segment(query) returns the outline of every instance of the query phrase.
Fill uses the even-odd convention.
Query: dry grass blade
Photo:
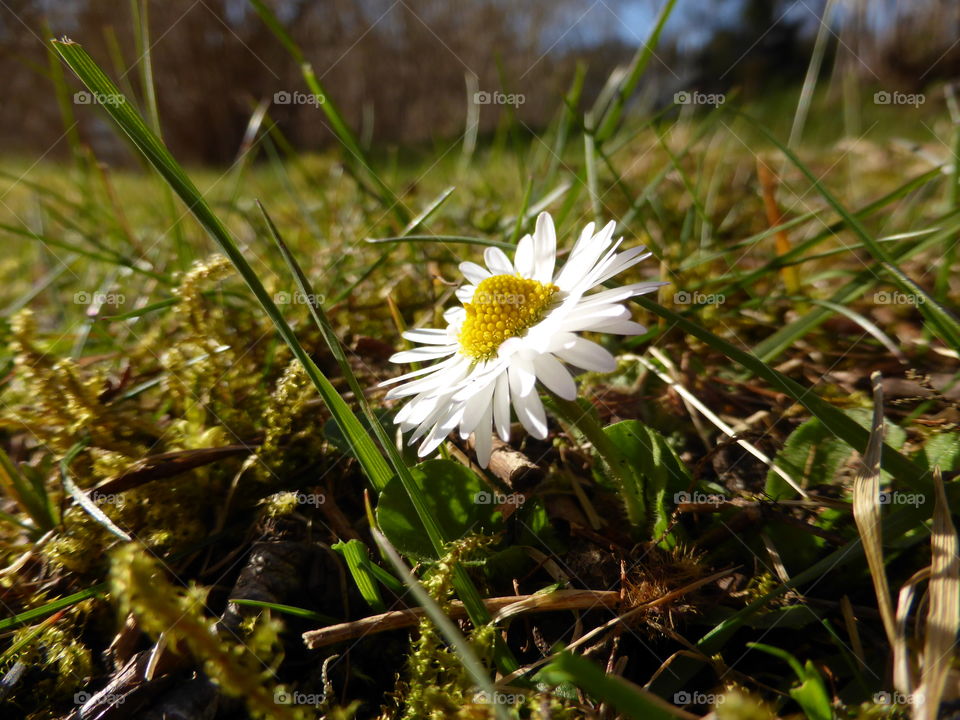
[[[934,469],[935,498],[931,542],[932,555],[930,580],[928,588],[929,600],[923,655],[921,678],[914,717],[920,720],[935,720],[954,653],[957,633],[960,628],[960,558],[958,554],[958,537],[950,516],[950,510],[939,468]]]
[[[873,582],[883,625],[891,646],[895,644],[896,637],[893,607],[883,559],[880,493],[880,462],[884,431],[882,375],[875,371],[871,376],[874,404],[872,427],[861,471],[855,479],[853,491],[853,513]]]
[[[511,596],[485,599],[484,603],[491,614],[497,613],[493,622],[499,622],[508,617],[529,612],[594,609],[604,607],[614,607],[622,601],[619,591],[562,590],[550,593],[521,596]],[[302,636],[305,644],[310,650],[347,640],[415,625],[425,613],[423,608],[399,609],[306,632]],[[467,617],[466,610],[461,602],[454,600],[447,612],[449,617],[459,619]]]
[[[910,669],[907,634],[908,630],[907,623],[918,585],[930,578],[930,568],[926,567],[915,573],[901,588],[899,594],[896,619],[896,638],[893,646],[894,660],[893,679],[895,688],[906,696],[912,692],[913,684]]]

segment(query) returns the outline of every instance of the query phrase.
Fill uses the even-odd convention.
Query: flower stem
[[[637,477],[628,459],[608,436],[593,414],[591,406],[584,400],[569,401],[551,394],[547,401],[549,406],[564,420],[576,429],[591,443],[607,469],[610,476],[618,485],[624,501],[629,520],[634,526],[643,527],[646,521],[646,504],[642,491],[643,485],[641,479]]]

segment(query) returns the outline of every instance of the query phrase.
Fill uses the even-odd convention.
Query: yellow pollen
[[[506,338],[518,336],[541,320],[553,297],[559,288],[551,283],[545,285],[537,281],[507,274],[501,274],[484,279],[477,287],[471,302],[464,304],[467,316],[459,335],[460,352],[479,361],[494,358],[499,347]]]

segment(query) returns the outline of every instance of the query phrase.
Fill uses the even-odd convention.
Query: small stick
[[[595,609],[599,607],[610,608],[621,602],[619,591],[560,590],[549,593],[520,596],[510,596],[485,599],[484,604],[497,621],[519,614],[528,612]],[[306,632],[302,636],[307,648],[313,649],[371,634],[414,626],[425,614],[422,608],[400,609]],[[455,600],[447,610],[448,616],[455,619],[466,618],[466,612],[461,602]]]

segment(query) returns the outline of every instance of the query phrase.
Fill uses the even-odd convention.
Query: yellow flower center
[[[479,361],[494,358],[499,347],[506,338],[518,336],[541,320],[553,297],[559,288],[551,283],[545,285],[537,281],[507,274],[501,274],[484,279],[477,287],[471,302],[464,304],[467,316],[459,335],[460,352]]]

